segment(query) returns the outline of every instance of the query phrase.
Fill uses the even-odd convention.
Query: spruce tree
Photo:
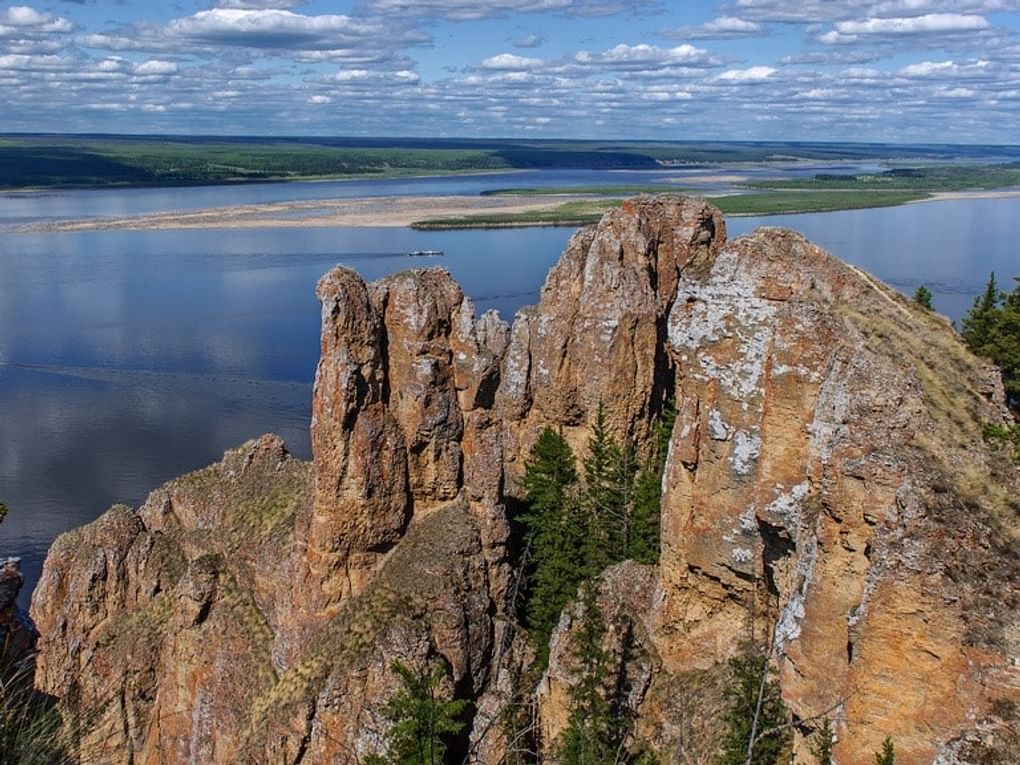
[[[578,679],[569,691],[569,715],[567,725],[559,742],[557,755],[561,765],[608,765],[615,762],[622,743],[622,729],[611,703],[605,697],[605,687],[610,671],[610,657],[602,645],[606,630],[604,617],[597,601],[594,585],[586,582],[581,591],[581,609],[578,626],[572,636],[571,656],[578,668]]]
[[[544,666],[548,657],[548,643],[563,608],[575,595],[586,574],[583,553],[586,535],[582,517],[576,498],[575,486],[578,480],[573,453],[563,436],[547,427],[539,436],[526,467],[523,483],[527,507],[522,519],[526,529],[531,558],[530,583],[525,611],[525,619],[538,651],[537,664]]]
[[[920,285],[916,290],[913,297],[914,302],[927,309],[932,311],[932,293],[926,286]]]
[[[584,488],[582,503],[587,528],[584,551],[586,575],[593,578],[608,566],[623,559],[625,548],[629,490],[624,481],[624,463],[633,464],[610,435],[603,404],[600,400],[587,445],[587,454],[583,462]]]
[[[961,336],[975,354],[989,358],[994,357],[994,348],[1002,296],[997,284],[994,272],[991,272],[985,290],[980,296],[976,298],[972,307],[962,321]]]
[[[729,661],[734,679],[725,692],[731,705],[725,717],[726,729],[723,736],[723,751],[716,765],[775,765],[789,746],[790,733],[787,727],[787,712],[781,698],[778,682],[768,677],[770,670],[767,659],[763,654],[735,657]]]
[[[426,668],[416,670],[400,662],[394,662],[390,668],[400,678],[401,688],[383,707],[383,714],[393,723],[386,735],[389,748],[386,757],[372,757],[373,765],[442,765],[446,758],[448,738],[461,732],[465,724],[459,720],[468,704],[463,700],[444,700],[439,693],[439,688],[448,673],[444,665],[437,665],[431,672]]]
[[[833,765],[833,752],[836,741],[832,723],[829,718],[824,718],[822,725],[812,738],[810,746],[810,751],[817,761],[818,765]]]
[[[876,765],[895,765],[895,756],[893,742],[891,737],[887,737],[883,743],[881,751],[875,753],[875,761]]]
[[[1020,278],[1017,278],[1013,291],[1006,296],[999,311],[995,335],[992,342],[993,350],[992,357],[1001,370],[1007,395],[1015,406],[1020,400]]]
[[[668,447],[676,417],[676,410],[671,405],[663,413],[654,427],[651,453],[636,478],[628,544],[627,557],[640,563],[653,564],[658,562],[660,550],[660,541],[662,480],[668,451]]]

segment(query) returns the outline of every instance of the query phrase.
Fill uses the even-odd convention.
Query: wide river
[[[726,187],[719,170],[677,169],[652,173],[573,171],[502,174],[451,178],[7,195],[0,198],[0,498],[12,511],[0,528],[0,555],[21,555],[30,587],[35,583],[47,548],[58,533],[89,521],[116,502],[136,505],[165,480],[216,460],[224,451],[264,432],[280,433],[297,456],[310,457],[308,432],[311,386],[318,353],[319,311],[314,292],[315,281],[332,265],[343,264],[371,278],[410,267],[441,264],[450,270],[482,311],[494,307],[509,319],[521,306],[535,301],[541,283],[573,231],[562,228],[421,232],[398,228],[301,228],[248,230],[130,231],[28,234],[12,233],[11,226],[40,220],[172,211],[258,202],[362,196],[469,194],[496,187],[608,183],[703,182],[703,188]],[[1020,198],[939,201],[885,209],[728,220],[731,237],[765,224],[789,227],[910,294],[921,282],[933,289],[936,309],[958,320],[993,269],[1005,286],[1020,269],[1014,243],[1020,241]],[[444,249],[443,260],[422,262],[405,254],[416,249]],[[800,166],[778,173],[787,176],[832,169]]]

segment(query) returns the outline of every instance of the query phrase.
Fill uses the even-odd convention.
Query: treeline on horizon
[[[352,177],[384,177],[525,169],[650,169],[663,166],[792,160],[838,161],[843,160],[910,160],[929,161],[971,159],[1020,160],[1020,147],[796,142],[735,142],[687,141],[665,142],[325,137],[260,137],[57,135],[0,134],[0,188],[44,188],[191,185]]]

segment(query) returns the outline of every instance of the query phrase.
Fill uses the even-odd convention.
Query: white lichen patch
[[[774,634],[775,644],[780,652],[789,642],[798,638],[801,632],[801,622],[805,615],[805,603],[808,589],[812,579],[814,566],[817,556],[817,541],[813,536],[809,536],[799,547],[802,551],[797,561],[796,570],[798,585],[781,612],[777,621]]]
[[[735,563],[742,564],[749,563],[753,558],[753,551],[744,547],[734,547],[731,552],[732,558]]]
[[[730,439],[732,432],[730,428],[722,418],[721,412],[714,408],[709,411],[708,420],[709,434],[712,439],[718,441],[726,441]]]
[[[739,475],[747,475],[751,472],[753,464],[757,462],[761,452],[761,437],[756,433],[750,433],[738,429],[733,436],[733,449],[731,457],[731,464],[734,471]]]
[[[774,500],[765,507],[765,511],[771,514],[781,516],[786,519],[788,523],[793,524],[799,522],[801,505],[802,501],[808,494],[810,490],[810,483],[806,481],[795,486],[787,492],[780,493]],[[781,485],[778,489],[782,491]]]
[[[698,357],[707,374],[718,380],[727,394],[743,403],[761,391],[765,365],[772,339],[772,320],[776,312],[775,306],[755,294],[755,279],[747,270],[746,264],[734,253],[723,250],[717,258],[707,282],[681,281],[669,320],[668,338],[672,348],[682,355],[684,350],[698,351]],[[726,360],[717,359],[709,349],[725,340],[735,342],[737,353],[733,355],[732,342],[726,343]]]
[[[753,505],[746,508],[741,514],[739,521],[739,528],[741,532],[747,534],[756,532],[757,528],[757,520],[755,507]]]

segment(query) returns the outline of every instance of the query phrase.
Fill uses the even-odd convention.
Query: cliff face
[[[786,700],[806,735],[824,714],[837,720],[839,763],[867,763],[887,734],[905,763],[988,761],[1015,748],[1020,700],[1016,468],[984,447],[982,427],[1008,418],[995,376],[966,352],[946,323],[789,232],[767,229],[727,244],[719,211],[697,201],[669,197],[631,202],[575,236],[547,281],[537,306],[520,312],[511,329],[492,313],[477,318],[472,304],[442,269],[411,271],[368,284],[351,271],[336,269],[321,279],[322,350],[313,403],[313,464],[299,463],[268,435],[225,456],[223,463],[167,484],[136,511],[121,507],[54,543],[32,605],[42,638],[37,682],[43,690],[80,704],[90,731],[82,747],[89,762],[354,762],[382,748],[384,702],[397,690],[389,664],[444,658],[452,673],[446,692],[476,701],[458,755],[495,763],[503,754],[499,718],[528,647],[514,620],[514,546],[507,511],[528,453],[542,427],[558,426],[581,453],[590,418],[602,399],[616,436],[646,443],[654,419],[671,399],[678,411],[663,487],[661,565],[622,564],[606,573],[599,584],[622,681],[613,691],[635,713],[636,733],[671,763],[708,761],[726,661],[748,638],[771,646]],[[569,610],[553,639],[552,664],[538,691],[540,725],[547,745],[565,725],[571,621]]]

